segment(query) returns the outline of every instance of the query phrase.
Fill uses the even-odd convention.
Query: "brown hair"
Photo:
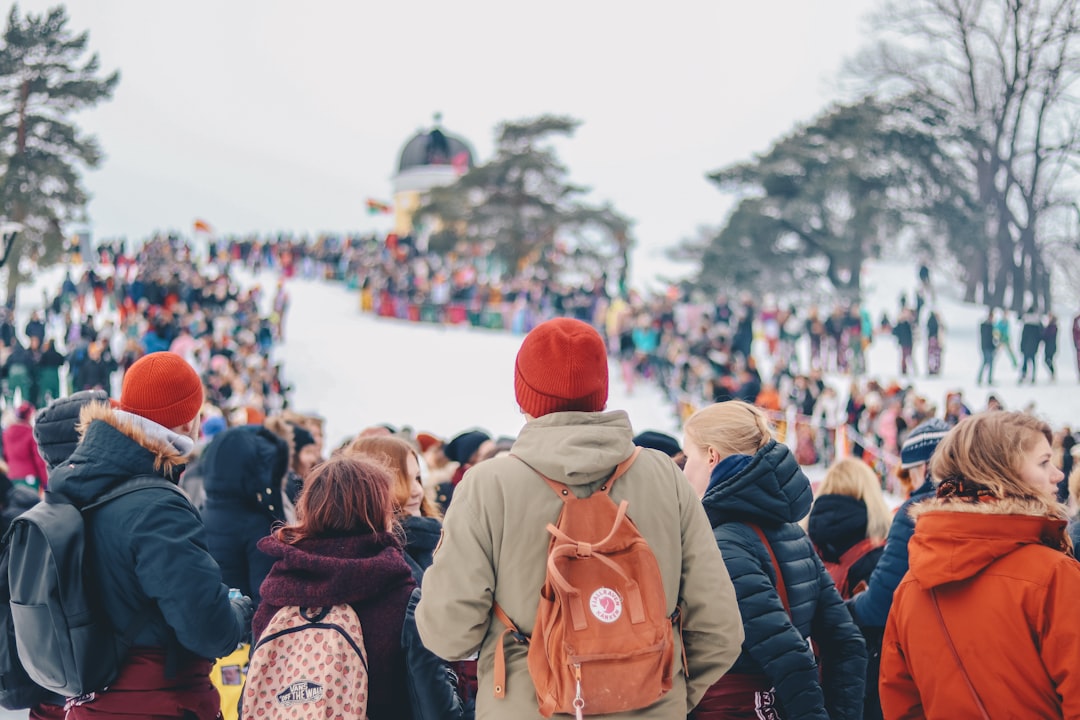
[[[986,489],[991,496],[998,498],[1012,497],[1043,500],[1050,503],[1054,498],[1043,497],[1019,479],[1025,453],[1033,448],[1040,438],[1045,438],[1048,443],[1052,441],[1052,431],[1048,424],[1034,416],[1023,412],[991,411],[970,416],[962,420],[945,436],[937,447],[930,461],[930,473],[939,482],[962,482]]]
[[[393,506],[390,475],[382,466],[366,458],[338,456],[316,465],[305,478],[304,487],[297,503],[297,522],[280,528],[273,534],[283,542],[292,544],[308,538],[327,537],[388,532],[393,516]]]
[[[691,442],[706,451],[710,446],[719,453],[721,459],[737,454],[754,455],[773,438],[767,417],[761,409],[742,401],[733,400],[707,406],[694,413],[684,424],[684,432],[687,442]]]
[[[829,467],[818,490],[818,497],[829,494],[849,496],[863,502],[867,510],[867,537],[874,540],[884,540],[888,533],[893,515],[884,499],[879,476],[863,461],[853,458],[844,458]]]
[[[391,436],[361,436],[354,439],[343,451],[346,456],[363,456],[382,464],[392,476],[392,495],[395,506],[395,514],[401,516],[411,495],[411,486],[418,480],[407,476],[407,460],[410,455],[420,464],[418,455],[410,443],[400,438]],[[420,512],[423,517],[440,517],[438,510],[425,493],[421,501]]]

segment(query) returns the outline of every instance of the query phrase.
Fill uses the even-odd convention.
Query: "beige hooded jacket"
[[[477,719],[511,718],[521,720],[540,717],[527,662],[527,646],[506,641],[507,687],[505,699],[494,698],[493,666],[496,647],[504,626],[491,615],[496,601],[525,634],[532,633],[550,537],[545,526],[556,521],[563,504],[546,483],[521,460],[554,480],[573,486],[578,497],[592,493],[633,450],[633,431],[625,411],[601,413],[567,412],[549,414],[526,423],[512,449],[513,456],[487,460],[468,471],[456,492],[444,522],[443,538],[423,582],[423,594],[415,616],[422,640],[432,652],[448,660],[464,659],[479,651]],[[648,709],[604,716],[608,718],[682,718],[738,658],[744,633],[734,590],[702,506],[678,467],[663,453],[644,449],[629,471],[611,488],[613,501],[629,500],[628,514],[657,556],[670,613],[683,604],[683,630],[689,678],[684,677],[677,630],[674,688]]]

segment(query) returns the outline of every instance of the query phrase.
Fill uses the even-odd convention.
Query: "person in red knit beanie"
[[[86,571],[98,580],[100,606],[119,636],[139,621],[117,678],[88,695],[70,700],[66,720],[83,720],[119,716],[133,720],[170,717],[214,720],[220,712],[220,697],[208,679],[213,659],[230,654],[250,632],[251,600],[245,597],[231,599],[220,569],[208,550],[201,516],[176,484],[196,444],[204,390],[197,372],[179,355],[160,351],[140,358],[125,373],[119,402],[86,404],[80,412],[81,439],[68,459],[50,473],[49,497],[82,508],[108,494],[113,497],[86,516]]]
[[[563,484],[575,497],[584,498],[606,485],[619,465],[635,457],[634,433],[625,411],[608,411],[608,358],[602,336],[586,322],[560,317],[538,325],[525,338],[516,357],[513,376],[515,396],[526,422],[508,455],[485,460],[466,472],[445,515],[442,539],[423,581],[423,592],[414,617],[423,644],[444,660],[462,660],[479,651],[476,718],[540,719],[541,714],[524,647],[506,644],[504,667],[496,665],[504,624],[493,616],[495,602],[524,635],[533,634],[551,537],[546,527],[558,519],[564,501],[542,476]],[[616,483],[604,488],[615,502],[628,501],[628,513],[657,559],[668,615],[683,607],[682,634],[685,654],[674,652],[671,690],[646,707],[617,715],[621,718],[682,718],[739,656],[743,632],[734,590],[702,506],[676,464],[662,451],[642,448]],[[586,709],[591,698],[584,686]],[[678,631],[673,628],[673,642],[678,643]]]

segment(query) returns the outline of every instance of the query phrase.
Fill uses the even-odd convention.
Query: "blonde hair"
[[[347,457],[362,456],[379,463],[387,469],[393,479],[392,492],[396,517],[400,518],[404,513],[404,508],[411,495],[411,486],[417,480],[407,475],[407,459],[410,454],[420,465],[418,455],[410,443],[403,439],[391,436],[363,436],[355,438],[341,453]],[[420,514],[424,517],[441,517],[439,511],[425,493],[420,506]]]
[[[1080,463],[1076,463],[1068,476],[1068,489],[1070,497],[1077,503],[1080,504]]]
[[[1033,416],[1022,412],[992,411],[973,415],[962,420],[945,436],[937,447],[930,461],[931,474],[937,481],[964,480],[985,487],[995,498],[1009,497],[1042,500],[1046,502],[1050,511],[1055,499],[1038,492],[1019,479],[1025,454],[1034,447],[1040,438],[1052,443],[1052,431],[1048,424]]]
[[[844,458],[829,467],[819,488],[818,497],[825,495],[838,495],[849,496],[864,503],[867,511],[867,538],[874,540],[885,540],[892,521],[892,515],[884,499],[879,476],[864,462],[854,458]]]
[[[684,434],[687,440],[705,451],[711,447],[719,453],[721,459],[737,454],[754,455],[773,439],[768,419],[762,410],[743,401],[732,400],[711,405],[695,412],[684,424]]]

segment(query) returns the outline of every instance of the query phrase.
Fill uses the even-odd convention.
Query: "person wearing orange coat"
[[[1011,717],[1049,718],[1080,717],[1080,673],[1076,672],[1076,649],[1080,642],[1080,618],[1074,602],[1080,595],[1080,564],[1073,557],[1062,506],[1055,502],[1056,485],[1062,474],[1051,462],[1051,430],[1044,422],[1024,413],[999,411],[967,417],[944,437],[931,460],[931,475],[942,479],[936,497],[915,506],[916,527],[909,546],[910,569],[895,594],[885,633],[878,686],[885,719]]]

